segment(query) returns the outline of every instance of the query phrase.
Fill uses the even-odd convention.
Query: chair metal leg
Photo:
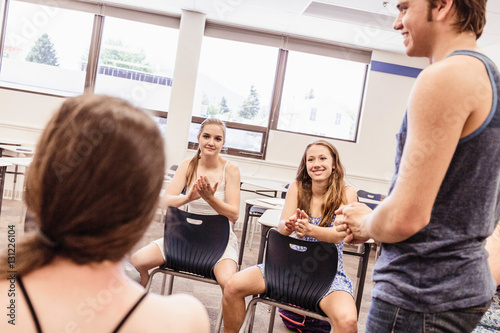
[[[271,309],[269,322],[268,333],[272,333],[273,332],[275,316],[276,312],[276,307],[270,305]]]
[[[168,288],[167,295],[171,295],[173,290],[174,276],[175,275],[170,275],[169,279],[169,283]],[[163,294],[163,291],[162,292]]]
[[[240,328],[239,333],[241,333],[252,332],[253,324],[254,317],[256,304],[258,300],[257,298],[253,298],[249,303],[247,307],[247,311],[246,311],[244,320]],[[248,330],[247,332],[247,328],[248,326]]]
[[[252,206],[247,203],[245,209],[245,216],[244,220],[240,246],[238,260],[238,272],[241,268],[243,255],[244,254],[244,250],[246,238],[247,229],[250,210]]]
[[[154,275],[155,275],[161,271],[159,269],[155,269],[150,275],[147,282],[145,288],[148,292],[151,286]],[[169,284],[167,292],[167,296],[172,294],[174,276],[170,274]],[[160,295],[165,295],[165,288],[167,276],[167,274],[163,274],[163,278],[162,283]]]
[[[222,325],[223,315],[223,313],[222,302],[220,308],[219,313],[217,319],[215,328],[214,333],[219,333]]]
[[[149,291],[151,286],[154,275],[158,272],[156,269],[152,271],[148,278],[145,288],[146,291]]]
[[[164,295],[165,294],[165,290],[166,280],[167,277],[164,273],[163,276],[161,288],[161,295]]]
[[[257,227],[257,221],[253,222],[254,217],[251,217],[251,227],[250,225],[251,231],[251,235],[249,241],[249,247],[248,245],[249,250],[251,250],[253,243],[254,236],[255,232],[255,230]]]

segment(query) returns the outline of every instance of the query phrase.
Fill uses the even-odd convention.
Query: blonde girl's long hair
[[[345,169],[341,163],[338,151],[332,144],[324,140],[318,140],[308,145],[305,150],[298,169],[296,179],[298,187],[298,207],[303,210],[309,215],[310,204],[312,196],[312,180],[307,171],[307,153],[311,146],[317,145],[326,147],[329,151],[333,159],[333,165],[334,169],[328,181],[326,192],[321,209],[321,220],[318,226],[326,227],[330,225],[334,218],[336,209],[346,202],[346,194],[344,177],[345,173]]]
[[[195,176],[197,172],[198,165],[198,161],[201,157],[201,150],[199,146],[194,157],[190,161],[187,169],[186,178],[186,186],[189,187],[193,181]],[[223,131],[223,139],[225,143],[226,131],[226,127],[225,123],[221,120],[217,118],[206,118],[201,124],[200,129],[197,135],[198,139],[206,125],[217,125],[221,127]]]

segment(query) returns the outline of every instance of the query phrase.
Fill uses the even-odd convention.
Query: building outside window
[[[168,111],[177,46],[178,30],[176,29],[111,17],[106,17],[104,26],[95,87],[95,93],[108,94],[123,98],[140,107],[160,111]]]
[[[363,63],[293,51],[289,51],[277,127],[278,130],[294,132],[350,141],[355,141],[357,134],[357,128],[364,88],[367,65]],[[310,111],[314,109],[314,117]]]

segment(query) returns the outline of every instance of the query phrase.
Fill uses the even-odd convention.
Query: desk
[[[0,158],[3,154],[3,151],[7,151],[12,152],[18,154],[30,155],[30,156],[34,154],[34,149],[31,147],[16,145],[0,144]]]
[[[1,213],[2,201],[3,197],[4,181],[5,181],[6,169],[7,167],[12,165],[13,164],[7,161],[0,160],[0,215]]]
[[[286,193],[288,189],[284,184],[279,182],[268,180],[258,180],[242,179],[240,183],[240,191],[252,192],[263,196],[270,197],[277,197],[279,192]],[[258,187],[263,189],[248,189],[242,188],[244,184],[252,185]],[[273,193],[273,195],[266,194],[268,193]]]
[[[359,257],[357,276],[357,282],[355,292],[355,300],[358,316],[359,318],[360,309],[364,287],[366,276],[371,246],[374,241],[370,239],[363,244],[363,252],[357,252],[349,251],[344,249],[343,254],[351,255]],[[261,237],[257,262],[259,264],[263,262],[264,250],[267,234],[270,228],[277,228],[281,215],[281,211],[267,210],[259,219],[258,221],[261,225]]]
[[[263,198],[261,199],[249,199],[245,201],[245,215],[243,224],[241,240],[239,252],[238,265],[238,269],[241,268],[242,261],[246,239],[246,237],[248,226],[248,222],[250,217],[257,217],[263,214],[258,214],[252,215],[250,211],[253,206],[254,206],[268,210],[277,210],[281,211],[285,201],[285,199],[277,198]]]
[[[29,167],[32,161],[32,157],[0,157],[0,163],[5,162],[12,164],[10,165],[15,165],[17,174],[25,174],[17,172],[17,167],[20,166],[25,167]],[[24,229],[26,232],[26,227],[25,223],[27,211],[26,205],[23,205],[23,208],[20,219],[20,225],[24,225]],[[3,194],[3,190],[2,188],[2,192]],[[24,187],[23,190],[24,192]]]
[[[26,158],[26,156],[32,156],[34,153],[34,149],[31,147],[23,146],[15,144],[0,144],[0,157],[2,157],[5,151],[12,153],[19,158]],[[17,175],[24,173],[18,172],[18,165],[24,166],[21,161],[21,164],[12,163],[15,164],[15,170],[12,172],[5,172],[14,175],[12,197],[14,200],[17,180]],[[3,197],[3,186],[1,192]]]

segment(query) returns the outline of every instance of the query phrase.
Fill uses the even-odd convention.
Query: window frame
[[[274,47],[279,49],[274,79],[272,97],[267,126],[259,126],[230,122],[226,122],[227,128],[254,132],[262,135],[261,153],[231,148],[227,148],[227,153],[231,155],[265,160],[267,151],[270,131],[283,132],[349,142],[357,142],[364,103],[369,66],[371,60],[372,50],[347,46],[332,42],[298,36],[286,35],[276,32],[261,30],[248,27],[240,27],[218,23],[207,20],[205,25],[204,36]],[[288,54],[290,50],[320,55],[365,63],[366,68],[356,127],[356,134],[354,140],[348,140],[330,137],[277,129]],[[180,29],[180,15],[160,13],[137,8],[130,8],[116,4],[93,3],[78,1],[64,1],[56,5],[61,8],[94,13],[94,21],[85,80],[84,93],[94,93],[96,79],[105,18],[109,16],[139,22]],[[9,4],[11,0],[1,0],[4,8],[0,37],[0,70],[2,63],[2,57],[5,38]],[[6,89],[43,95],[66,98],[66,96],[25,87],[10,87],[0,85],[0,89]],[[42,3],[38,0],[16,0],[37,5],[55,6],[50,3]],[[156,110],[149,110],[154,114],[163,118],[168,118],[168,111]],[[192,115],[191,122],[199,124],[207,118]],[[197,143],[188,142],[187,149],[197,149]]]
[[[179,30],[180,26],[180,15],[173,15],[161,14],[136,8],[130,9],[126,7],[122,7],[118,4],[87,3],[80,1],[66,1],[54,3],[44,3],[38,0],[15,0],[21,2],[30,3],[34,5],[41,5],[90,13],[94,15],[93,27],[89,49],[86,77],[85,77],[83,93],[94,93],[95,86],[97,75],[100,51],[102,41],[104,25],[106,16],[138,22],[172,28]],[[29,87],[20,84],[15,87],[0,84],[0,89],[5,89],[22,92],[66,98],[70,95],[60,94],[50,89]],[[11,0],[4,0],[4,14],[2,18],[2,22],[0,36],[0,71],[2,64],[7,21],[9,13],[8,9]],[[157,110],[161,112],[166,111]]]
[[[227,153],[231,155],[248,157],[265,160],[270,131],[289,133],[296,135],[307,136],[349,142],[357,142],[367,81],[369,66],[371,59],[371,51],[347,47],[332,43],[327,43],[323,41],[313,41],[304,38],[261,31],[244,29],[237,27],[224,25],[207,21],[204,36],[254,44],[279,47],[275,76],[268,122],[268,127],[226,122],[226,127],[254,132],[263,133],[262,149],[260,153],[228,148]],[[285,79],[288,54],[290,50],[300,52],[365,63],[365,69],[356,125],[356,133],[354,139],[350,140],[293,131],[289,131],[277,128],[280,111],[281,101]],[[201,123],[207,117],[192,116],[191,123]],[[188,149],[197,149],[197,143],[188,142]]]
[[[292,133],[298,135],[311,136],[322,139],[327,139],[339,141],[352,143],[356,143],[358,138],[359,132],[359,128],[361,119],[362,111],[364,104],[364,96],[366,92],[366,87],[369,68],[368,62],[365,67],[363,83],[363,90],[361,91],[357,122],[356,123],[356,134],[353,140],[344,139],[340,138],[336,138],[329,136],[323,136],[316,134],[305,133],[280,129],[277,128],[280,113],[279,113],[281,106],[281,95],[283,91],[284,85],[284,77],[286,73],[286,68],[284,69],[282,81],[281,79],[280,83],[280,93],[279,100],[275,101],[277,103],[272,105],[273,120],[271,129],[275,131],[287,133]],[[286,54],[283,56],[287,58],[290,50],[283,50]],[[318,55],[322,55],[315,53],[309,52],[299,51],[300,52]]]
[[[265,144],[265,140],[267,140],[267,135],[268,131],[263,130],[264,128],[260,126],[243,124],[239,123],[229,122],[224,121],[227,128],[250,131],[257,133],[262,133],[263,137],[261,147],[261,152]],[[237,156],[254,158],[258,158],[262,156],[262,154],[240,149],[226,147],[222,149],[226,153],[230,155]],[[193,124],[200,124],[207,118],[198,116],[193,116],[191,122]],[[188,142],[188,149],[198,150],[198,143],[194,142]]]

